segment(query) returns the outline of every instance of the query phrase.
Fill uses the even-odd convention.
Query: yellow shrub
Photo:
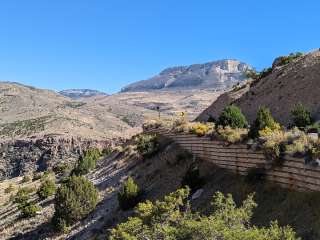
[[[222,126],[219,126],[217,130],[218,135],[218,138],[229,143],[237,143],[241,142],[247,137],[248,133],[248,129],[244,129],[240,128],[232,129],[232,128],[228,126],[223,128]]]
[[[279,123],[274,123],[272,127],[266,127],[263,129],[259,131],[259,136],[264,137],[266,137],[275,133],[277,134],[279,134],[277,133],[281,131],[281,127]]]
[[[202,124],[204,123],[192,123],[189,132],[195,134],[200,137],[201,136],[208,135],[206,134],[211,134],[213,130],[214,126],[214,124],[212,123]]]

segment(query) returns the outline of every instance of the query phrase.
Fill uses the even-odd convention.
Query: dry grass
[[[230,127],[225,127],[219,126],[216,131],[217,132],[216,137],[217,135],[217,138],[232,144],[244,142],[243,141],[247,138],[248,134],[248,129],[236,128],[238,129],[233,129]]]

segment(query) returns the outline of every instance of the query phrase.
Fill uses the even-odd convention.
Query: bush
[[[56,227],[60,231],[76,222],[80,220],[94,210],[98,201],[98,192],[94,185],[88,180],[82,176],[77,176],[73,175],[60,185],[56,193],[55,198],[55,212],[53,218],[53,222]]]
[[[302,131],[296,128],[295,128],[286,134],[292,134],[287,141],[286,149],[286,153],[295,156],[299,156],[303,155],[306,151],[310,143],[310,138]]]
[[[248,130],[246,129],[241,129],[239,128],[233,129],[230,127],[229,126],[225,127],[219,126],[217,129],[217,135],[218,139],[220,139],[229,143],[238,143],[242,142],[247,138],[248,134]]]
[[[56,190],[56,186],[54,180],[50,179],[47,179],[43,181],[40,187],[37,192],[38,196],[42,199],[45,199],[55,194]]]
[[[118,194],[118,202],[121,209],[125,211],[133,208],[138,204],[141,196],[141,193],[138,186],[131,177],[129,177]]]
[[[224,127],[229,126],[232,128],[245,128],[247,125],[247,121],[245,117],[240,110],[241,109],[234,105],[230,105],[232,106],[227,106],[222,112],[219,117],[217,123],[218,127],[220,125]]]
[[[191,190],[191,192],[194,192],[203,186],[205,182],[203,178],[200,177],[200,172],[198,166],[194,164],[192,164],[187,171],[185,175],[182,180],[182,184],[181,182],[182,187],[188,186]]]
[[[82,156],[80,157],[77,165],[73,172],[73,174],[78,175],[84,175],[90,172],[90,170],[94,169],[96,167],[96,163],[99,158],[100,158],[101,154],[99,150],[100,149],[93,148],[91,149],[87,149],[89,150],[85,151],[84,156]]]
[[[313,124],[306,127],[306,132],[310,133],[311,132],[320,134],[320,123],[313,123]]]
[[[259,137],[259,131],[264,130],[268,131],[271,130],[271,131],[278,130],[280,129],[280,125],[275,121],[271,114],[269,109],[264,107],[260,107],[258,111],[256,120],[254,122],[251,126],[249,133],[249,137],[254,139]]]
[[[21,207],[17,207],[21,210],[22,217],[23,217],[27,218],[36,216],[37,212],[40,211],[40,207],[39,207],[33,203],[28,203]]]
[[[296,105],[295,105],[294,109],[291,111],[291,115],[292,121],[294,125],[295,126],[299,128],[304,128],[312,124],[312,122],[311,113],[300,103]]]
[[[157,137],[156,135],[142,134],[136,138],[137,151],[143,156],[146,157],[150,157],[155,154],[158,150],[158,146]]]
[[[126,240],[133,239],[137,240],[146,239],[190,239],[197,240],[201,239],[238,240],[260,240],[264,239],[281,240],[299,240],[294,231],[289,227],[279,227],[277,222],[272,222],[269,227],[258,227],[251,224],[251,220],[253,215],[253,211],[257,206],[253,199],[253,194],[249,195],[238,208],[230,193],[226,196],[219,192],[216,192],[212,201],[213,211],[208,215],[202,215],[196,212],[192,212],[188,201],[189,193],[188,189],[180,189],[168,195],[161,201],[140,203],[137,207],[135,216],[129,217],[126,222],[118,224],[115,228],[111,230],[110,240]]]
[[[19,188],[19,189],[15,197],[14,198],[14,203],[18,203],[17,204],[25,202],[29,200],[29,195],[32,191],[32,189],[24,187],[25,188]]]
[[[192,124],[192,125],[190,129],[190,133],[196,134],[196,135],[200,137],[212,132],[213,128],[213,125],[206,124],[200,123],[196,123]]]
[[[14,204],[15,202],[18,206],[18,208],[21,212],[22,217],[32,217],[36,215],[37,211],[38,211],[41,209],[32,202],[30,202],[30,198],[29,195],[32,190],[27,188],[20,188],[17,193],[14,199]]]
[[[300,57],[303,56],[303,53],[299,52],[295,53],[291,53],[291,54],[287,56],[283,56],[279,58],[278,65],[278,66],[282,66],[287,64]]]
[[[102,155],[106,156],[110,155],[113,151],[113,148],[110,146],[105,147],[102,151]]]
[[[66,176],[70,174],[72,171],[73,166],[69,163],[65,162],[61,163],[60,163],[54,166],[53,169],[54,173],[60,175]]]
[[[320,159],[320,143],[318,142],[316,142],[309,146],[306,152],[307,154],[308,159],[309,157],[308,162],[310,161],[314,161],[318,159]]]
[[[246,77],[254,80],[256,81],[252,84],[258,83],[257,82],[263,78],[267,77],[268,76],[272,73],[273,69],[274,68],[268,67],[270,68],[265,68],[260,72],[258,72],[254,70],[250,69],[246,71]]]

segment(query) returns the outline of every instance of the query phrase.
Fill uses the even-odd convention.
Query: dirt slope
[[[199,116],[199,120],[205,120],[208,115],[210,114],[217,117],[223,107],[233,102],[240,107],[251,123],[255,118],[259,106],[265,106],[269,108],[276,120],[283,124],[288,124],[290,119],[290,111],[294,106],[295,104],[300,102],[310,110],[316,119],[319,119],[320,105],[320,96],[319,92],[320,88],[320,51],[317,50],[295,60],[286,65],[274,68],[271,74],[253,85],[248,92],[239,92],[239,98],[233,98],[234,93],[230,92],[223,95],[208,108],[204,113]],[[232,99],[231,101],[227,99]]]

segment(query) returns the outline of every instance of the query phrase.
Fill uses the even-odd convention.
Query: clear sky
[[[271,65],[273,59],[277,56],[297,51],[308,51],[320,47],[320,0],[231,0],[227,1],[203,0],[65,0],[2,0],[0,4],[0,80],[15,81],[43,88],[59,90],[69,88],[89,88],[101,90],[111,93],[119,91],[122,86],[135,81],[145,79],[156,74],[165,67],[203,62],[228,58],[234,58],[246,62],[259,69]]]

